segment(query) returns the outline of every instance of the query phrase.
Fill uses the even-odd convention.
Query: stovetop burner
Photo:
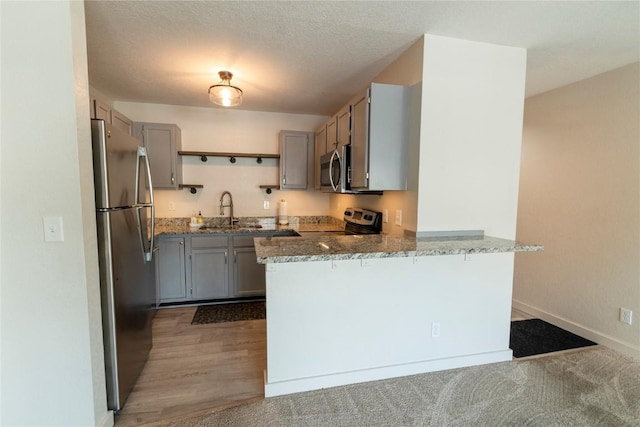
[[[382,213],[362,208],[347,208],[344,213],[345,229],[345,234],[380,234],[382,227]]]

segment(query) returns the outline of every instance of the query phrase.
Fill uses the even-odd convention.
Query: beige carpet
[[[341,387],[272,398],[206,415],[174,422],[154,424],[179,427],[186,426],[474,426],[640,426],[640,363],[602,346],[595,346],[566,353],[532,359],[444,371]]]

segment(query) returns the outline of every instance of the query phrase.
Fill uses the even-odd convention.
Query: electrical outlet
[[[389,214],[388,209],[385,208],[383,211],[383,221],[384,223],[388,223],[389,221]]]
[[[269,209],[270,205],[270,202],[267,200],[266,199],[263,203],[263,209],[265,210]]]
[[[464,256],[464,261],[471,261],[473,257],[474,256],[470,253],[465,253]]]
[[[631,325],[632,323],[632,317],[633,313],[632,310],[624,308],[621,307],[619,313],[619,321],[623,323]]]
[[[168,210],[171,211],[175,211],[175,203],[172,201],[171,200],[168,204]]]
[[[431,326],[431,334],[433,338],[436,338],[440,336],[440,323],[436,322],[433,322]]]
[[[402,224],[402,210],[396,210],[395,213],[395,223],[396,225],[401,226]]]

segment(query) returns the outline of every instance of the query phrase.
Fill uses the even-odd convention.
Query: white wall
[[[201,210],[204,217],[219,216],[219,200],[223,191],[228,190],[233,194],[234,216],[276,216],[279,199],[287,199],[289,216],[314,215],[329,215],[329,195],[313,191],[313,181],[309,181],[309,189],[305,191],[274,191],[269,195],[257,186],[264,184],[277,184],[279,180],[279,162],[274,159],[264,159],[260,166],[253,158],[238,158],[236,164],[231,164],[227,158],[209,158],[205,164],[196,157],[183,157],[183,181],[189,184],[203,184],[204,188],[194,195],[187,190],[157,190],[157,205],[156,216],[161,217],[189,217],[193,210]],[[114,107],[134,121],[170,123],[176,123],[182,130],[182,149],[186,151],[207,151],[253,153],[279,153],[278,134],[280,130],[313,131],[328,118],[321,116],[258,112],[211,107],[205,108],[123,102],[114,101]],[[263,200],[271,201],[269,210],[263,209]],[[175,211],[169,211],[169,203],[175,203]]]
[[[83,426],[112,424],[113,420],[107,412],[100,314],[99,287],[89,116],[84,7],[82,2],[1,2],[2,62],[1,169],[1,241],[0,277],[2,289],[0,307],[2,354],[1,367],[1,425],[46,425]],[[62,216],[64,223],[64,243],[44,243],[42,216]]]
[[[515,237],[519,171],[526,64],[526,50],[522,49],[429,35],[425,35],[424,51],[419,184],[417,231],[439,231],[476,229],[485,230],[486,234],[511,239]]]
[[[366,265],[360,259],[269,264],[267,274],[267,375],[265,389],[267,396],[439,370],[499,361],[511,360],[512,354],[509,345],[513,253],[477,254],[470,263],[461,255],[366,259]],[[432,323],[440,323],[440,337],[432,337]],[[299,277],[306,276],[304,286],[300,286]]]
[[[536,254],[522,254],[515,259],[514,301],[554,322],[599,342],[640,357],[640,68],[637,63],[530,98],[526,101],[517,236],[519,240],[539,243],[545,246],[544,252]],[[618,322],[618,307],[632,308],[635,318],[632,326]]]

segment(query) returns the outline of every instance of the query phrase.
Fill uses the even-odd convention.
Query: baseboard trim
[[[265,375],[265,397],[269,397],[346,385],[418,374],[437,371],[513,360],[511,348],[499,351],[441,359],[432,360],[377,368],[333,374],[268,383]]]
[[[108,410],[103,416],[102,418],[97,425],[97,427],[113,427],[114,425],[114,414],[112,410]]]
[[[541,319],[547,322],[597,343],[613,349],[621,353],[636,359],[640,359],[640,347],[634,346],[607,335],[581,325],[517,300],[513,298],[512,303],[512,307],[518,310]]]

